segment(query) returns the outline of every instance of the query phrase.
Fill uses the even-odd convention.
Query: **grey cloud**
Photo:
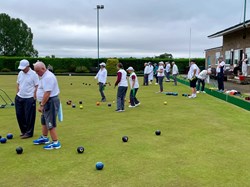
[[[176,57],[188,57],[189,37],[189,31],[192,27],[192,56],[197,57],[204,57],[204,49],[214,47],[221,45],[221,39],[215,39],[211,40],[207,38],[208,35],[238,23],[242,20],[242,10],[243,0],[236,1],[220,0],[221,1],[213,0],[208,1],[198,0],[130,0],[102,0],[98,1],[94,0],[24,0],[8,0],[1,3],[0,12],[4,12],[13,17],[18,17],[22,19],[31,27],[34,34],[34,43],[39,52],[42,56],[54,54],[57,56],[96,57],[96,10],[94,9],[97,4],[105,4],[105,9],[100,11],[100,51],[101,56],[153,56],[165,52],[170,52]]]

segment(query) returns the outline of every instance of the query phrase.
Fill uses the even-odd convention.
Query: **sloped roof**
[[[241,23],[228,28],[213,34],[208,36],[208,38],[214,38],[218,37],[231,33],[241,30],[245,28],[249,28],[250,26],[250,20],[248,20],[245,22],[245,26],[244,23]]]

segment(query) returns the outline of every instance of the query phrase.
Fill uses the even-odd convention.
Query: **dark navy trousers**
[[[19,126],[21,133],[29,136],[33,136],[35,123],[36,113],[36,101],[33,97],[31,98],[22,98],[18,96],[16,96],[15,101],[16,116]]]

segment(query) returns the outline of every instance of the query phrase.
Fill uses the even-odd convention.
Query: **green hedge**
[[[77,68],[77,67],[81,67],[85,66],[87,68],[83,71],[90,72],[95,72],[98,70],[97,66],[98,66],[98,60],[97,59],[87,58],[29,58],[25,57],[31,64],[31,65],[37,61],[38,60],[43,61],[47,66],[48,64],[52,65],[55,72],[59,71],[68,72],[76,72]],[[189,60],[187,59],[182,58],[178,59],[160,59],[144,58],[140,59],[134,58],[118,58],[119,62],[123,63],[124,67],[125,68],[129,68],[127,67],[131,66],[137,71],[141,71],[144,67],[144,63],[147,62],[157,63],[160,61],[171,61],[169,62],[175,61],[179,69],[180,73],[185,73],[186,70],[189,64]],[[4,57],[0,57],[0,70],[4,69],[8,69],[12,71],[17,71],[17,68],[20,60],[24,59],[24,57]],[[197,58],[199,59],[196,59],[197,65],[203,69],[205,65],[205,59],[201,58]],[[100,58],[99,62],[107,62],[107,58]]]

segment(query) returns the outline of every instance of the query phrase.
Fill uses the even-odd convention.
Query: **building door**
[[[243,58],[244,52],[243,54],[243,49],[240,50],[240,54],[239,61],[241,62]]]
[[[211,65],[211,60],[209,55],[207,58],[207,67]]]

